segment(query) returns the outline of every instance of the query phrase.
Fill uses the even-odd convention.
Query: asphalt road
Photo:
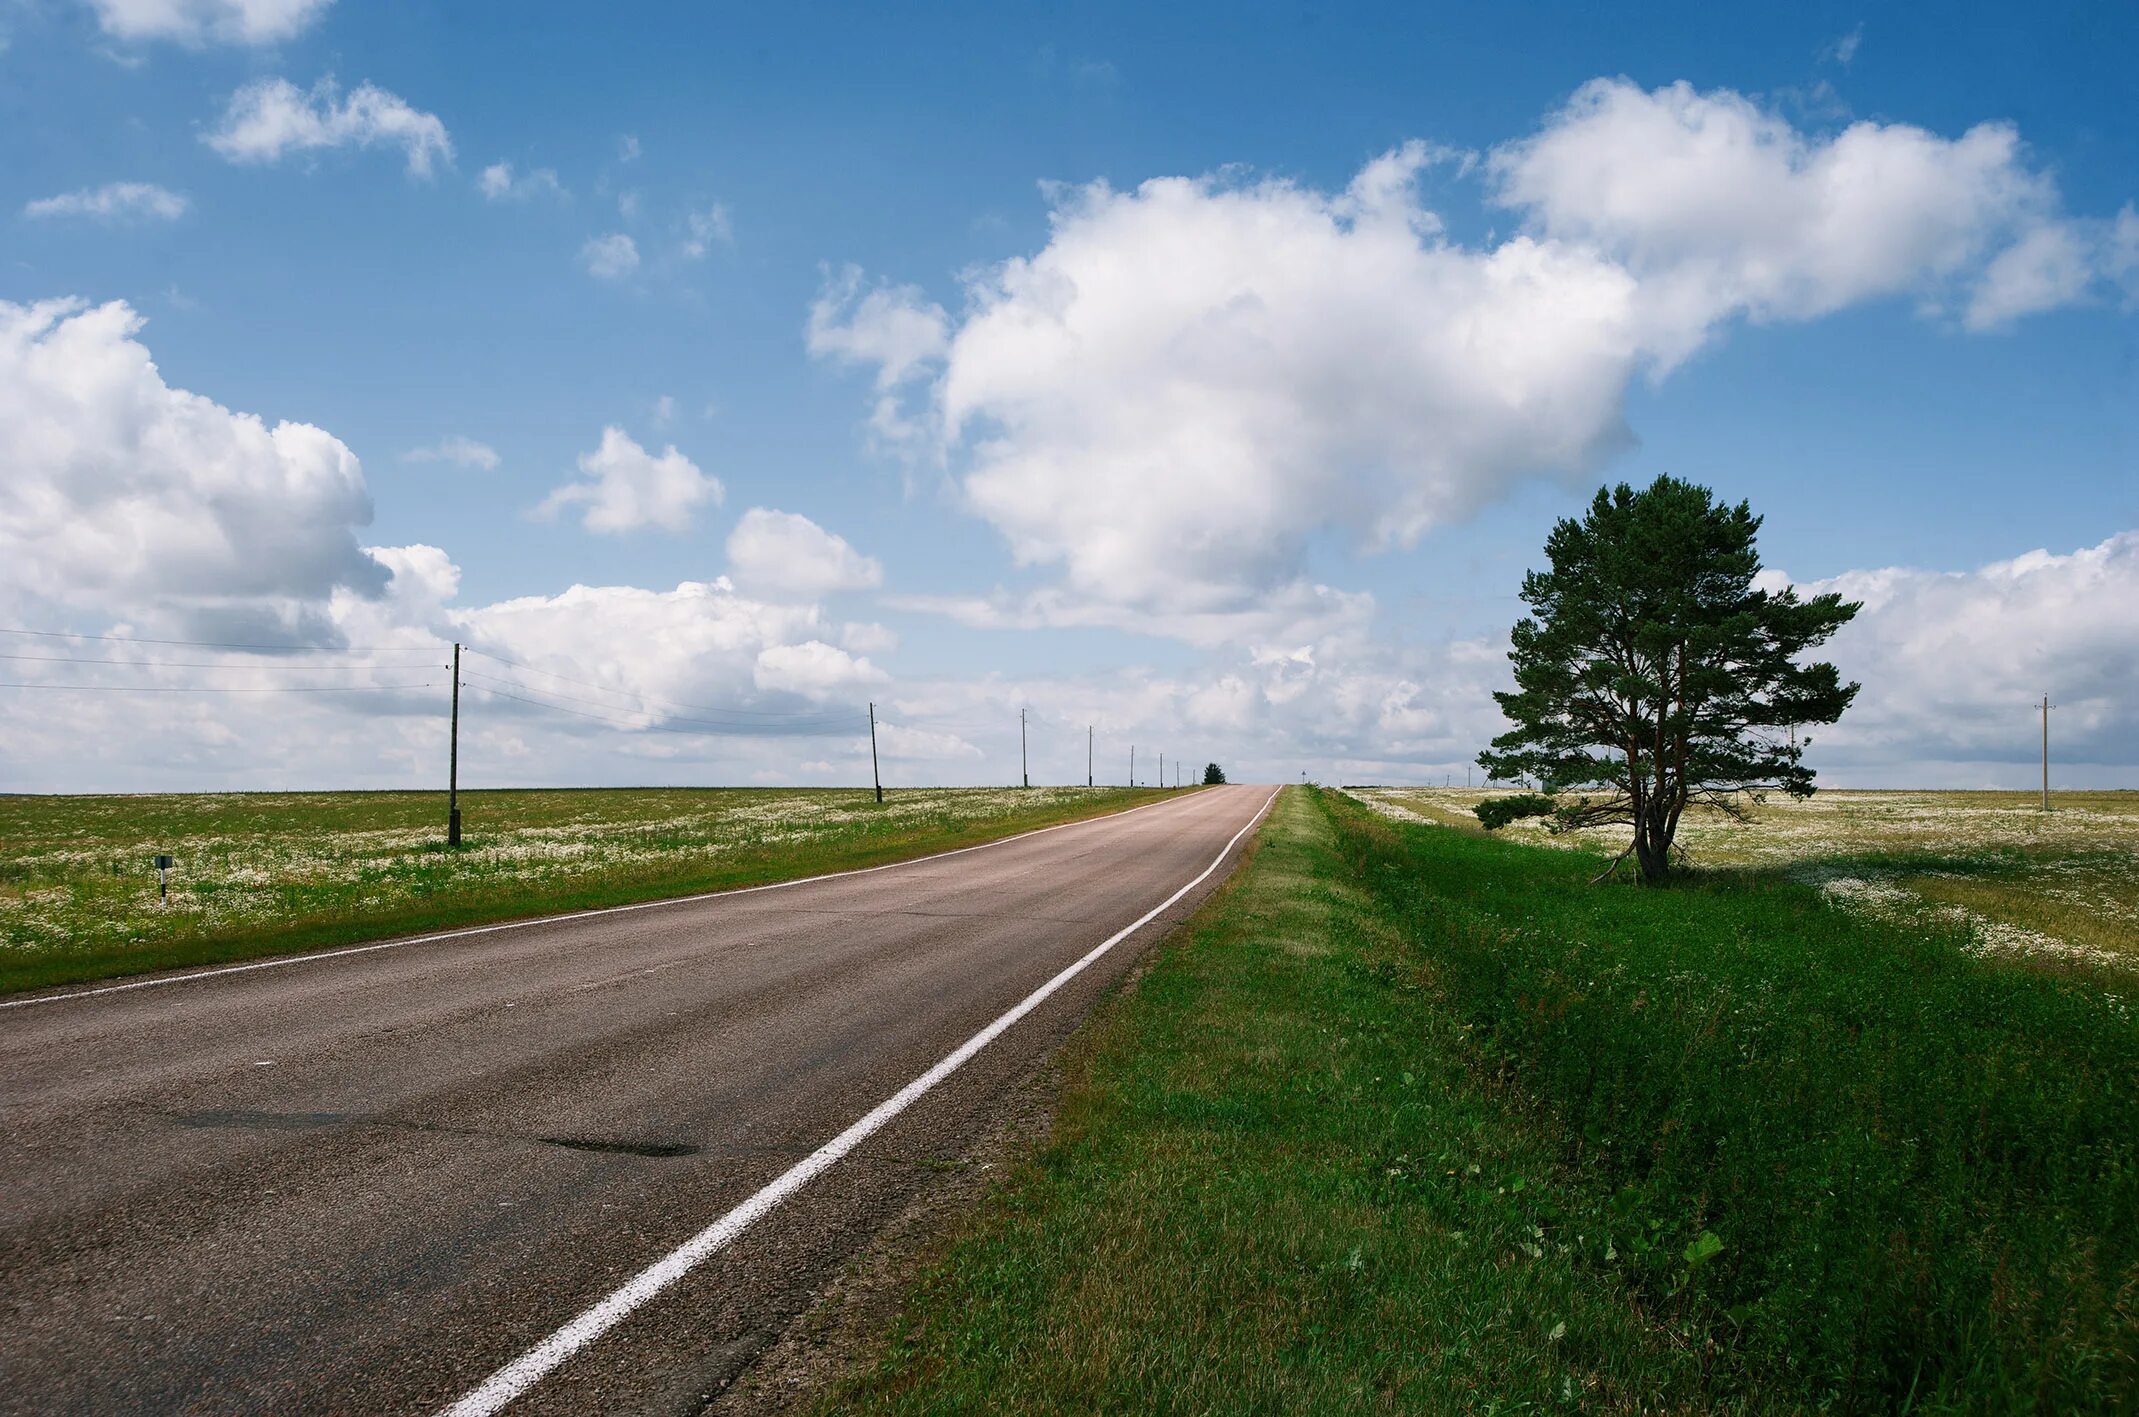
[[[0,1009],[0,1413],[426,1413],[441,1410],[836,1137],[1077,959],[1191,881],[1266,804],[1270,788],[1221,788],[985,848],[860,875],[119,991]],[[793,1196],[518,1396],[511,1413],[692,1413],[794,1316],[840,1263],[986,1130],[1003,1096],[1037,1067],[1138,953],[1222,880],[1231,858],[1200,887],[1102,957]]]

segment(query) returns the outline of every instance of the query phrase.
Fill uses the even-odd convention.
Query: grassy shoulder
[[[2139,1398],[2139,1028],[2102,982],[1996,967],[1947,938],[1842,911],[1805,885],[1740,879],[1669,891],[1584,887],[1585,857],[1386,820],[1331,794],[1287,791],[1249,863],[1081,1043],[1053,1141],[1021,1167],[921,1284],[882,1362],[829,1399],[829,1410],[956,1411],[2112,1411]]]
[[[0,797],[0,992],[289,953],[361,941],[745,886],[894,862],[1133,807],[1168,795],[1158,789],[899,789],[878,806],[867,790],[638,789],[485,791],[461,794],[467,828],[461,851],[443,846],[441,797],[435,793],[224,794],[123,797]],[[171,903],[159,906],[150,858],[159,851],[177,855]]]

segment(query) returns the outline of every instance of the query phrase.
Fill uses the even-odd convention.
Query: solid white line
[[[1259,823],[1278,793],[1274,790],[1247,824],[1240,829],[1204,870],[1161,903],[1075,961],[928,1070],[773,1181],[490,1376],[481,1385],[445,1409],[441,1417],[491,1417],[559,1366],[724,1247],[871,1136],[1111,949],[1187,895],[1216,871],[1236,845]]]
[[[182,975],[151,978],[66,993],[0,1000],[0,1010],[62,1002],[188,982],[226,975],[324,961],[348,956],[503,931],[550,925],[611,914],[684,905],[720,898],[790,888],[819,882],[909,867],[1000,846],[1034,836],[1103,822],[1146,810],[1181,803],[1189,798],[1169,799],[1024,832],[970,846],[884,864],[763,884],[464,928],[351,947],[303,953],[213,968]]]

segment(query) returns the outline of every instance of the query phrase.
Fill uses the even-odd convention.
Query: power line
[[[0,653],[0,660],[27,662],[102,665],[142,668],[195,668],[200,669],[257,671],[261,666],[251,664],[219,662],[142,660],[70,656],[52,656]],[[408,669],[428,666],[383,662],[322,666],[340,669],[362,668],[366,667]],[[446,668],[442,662],[437,668]]]
[[[472,670],[463,670],[466,678],[492,684],[518,688],[537,694],[615,713],[632,711],[626,706],[587,700],[573,696]],[[838,725],[864,722],[863,716],[849,713],[821,713],[807,716],[797,715],[784,721],[787,725],[804,726]],[[759,727],[751,724],[716,725],[743,730]],[[710,723],[710,720],[686,720],[679,720]],[[768,723],[767,728],[782,726]]]
[[[491,676],[471,675],[487,681],[473,685],[486,694],[574,716],[634,730],[647,730],[681,733],[692,736],[775,737],[788,736],[844,736],[847,730],[831,727],[809,728],[790,734],[782,733],[771,727],[760,729],[708,723],[700,720],[674,719],[667,723],[655,722],[639,723],[605,714],[592,713],[540,699],[524,697],[490,685],[502,683],[534,693],[548,692],[511,681],[497,680]],[[697,727],[678,727],[677,724],[697,724]]]
[[[464,651],[509,667],[543,675],[600,692],[638,699],[643,702],[669,705],[696,711],[745,717],[778,718],[821,718],[829,716],[822,712],[803,712],[747,709],[699,704],[655,696],[636,691],[620,689],[519,662],[470,647]],[[554,691],[531,690],[535,692],[552,693],[561,698],[571,697]]]
[[[363,654],[390,653],[413,653],[434,654],[439,651],[435,647],[405,646],[346,647],[338,650],[325,650],[303,645],[214,642],[91,634],[18,628],[0,627],[0,634],[59,639],[84,640],[101,642],[225,649],[248,652],[335,657]]]
[[[168,693],[262,694],[293,693],[381,692],[437,687],[433,681],[411,684],[333,685],[258,687],[142,685],[8,682],[0,683],[0,689],[45,689],[89,692]]]

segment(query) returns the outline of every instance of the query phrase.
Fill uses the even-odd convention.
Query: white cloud
[[[2139,209],[2128,203],[2112,222],[2106,245],[2105,270],[2110,279],[2122,289],[2127,307],[2139,302]]]
[[[1627,441],[1619,403],[1637,356],[1632,278],[1602,259],[1520,238],[1486,254],[1446,245],[1412,193],[1412,180],[1436,154],[1415,144],[1368,166],[1347,191],[1327,195],[1275,180],[1239,186],[1220,179],[1158,179],[1126,194],[1101,184],[1059,195],[1048,246],[971,278],[965,319],[946,346],[943,313],[910,291],[878,290],[861,300],[851,271],[810,314],[812,350],[877,363],[880,404],[933,359],[942,361],[928,395],[939,436],[971,454],[963,486],[969,504],[1004,533],[1022,563],[1062,565],[1078,597],[1138,610],[1200,616],[1253,610],[1298,577],[1308,536],[1333,523],[1375,543],[1409,540],[1431,523],[1468,513],[1515,478],[1543,471],[1588,472]]]
[[[1823,57],[1830,58],[1846,69],[1851,67],[1860,49],[1864,36],[1864,27],[1861,22],[1852,29],[1839,37],[1825,49]]]
[[[602,280],[621,280],[637,270],[640,260],[636,243],[628,234],[612,233],[589,239],[582,248],[581,261],[589,273]]]
[[[2030,230],[1988,264],[1965,312],[1965,323],[1972,331],[1996,328],[2024,316],[2076,303],[2084,297],[2093,278],[2094,255],[2078,228],[2066,223],[2045,223]]]
[[[841,628],[839,640],[841,647],[858,654],[883,654],[895,651],[900,643],[898,633],[883,625],[872,622],[849,622]]]
[[[882,757],[888,760],[919,761],[952,763],[986,757],[980,748],[956,733],[912,728],[880,720],[877,729],[879,747]]]
[[[806,329],[806,346],[812,355],[852,364],[875,365],[876,402],[869,422],[873,436],[886,448],[918,454],[932,439],[925,420],[910,418],[902,409],[903,386],[928,373],[948,348],[949,318],[941,307],[929,301],[916,286],[880,287],[864,291],[862,271],[851,264],[827,281],[811,308]]]
[[[874,366],[878,389],[894,388],[942,356],[948,344],[949,320],[941,307],[927,300],[917,286],[863,288],[863,272],[849,264],[827,282],[811,308],[806,333],[808,351],[813,355]]]
[[[0,592],[138,615],[157,611],[256,627],[260,634],[312,634],[322,603],[339,588],[370,597],[383,589],[387,576],[358,546],[354,531],[371,520],[372,508],[357,457],[320,427],[288,421],[273,425],[165,383],[137,335],[144,321],[128,306],[63,300],[24,305],[0,302],[0,446],[7,448],[7,475],[0,479]]]
[[[882,583],[882,567],[876,560],[858,553],[846,540],[801,515],[762,508],[750,508],[740,519],[725,543],[731,572],[738,585],[777,600],[814,600],[828,594],[873,588]]]
[[[851,266],[832,278],[808,314],[810,351],[876,369],[872,430],[948,462],[970,508],[998,528],[1022,564],[1059,567],[1065,582],[1008,613],[1250,628],[1277,595],[1304,598],[1306,548],[1331,529],[1370,549],[1410,545],[1427,529],[1466,517],[1528,477],[1586,480],[1633,441],[1622,411],[1633,378],[1664,374],[1735,319],[1807,319],[1878,297],[1976,300],[1978,324],[2077,296],[2046,232],[2085,232],[2058,214],[2055,184],[2029,166],[2013,129],[1988,123],[1950,140],[1907,125],[1858,123],[1831,137],[1809,136],[1738,95],[1600,81],[1586,86],[1535,135],[1497,150],[1482,165],[1492,199],[1519,212],[1526,228],[1486,246],[1454,242],[1419,192],[1430,167],[1469,171],[1469,156],[1411,142],[1369,163],[1338,193],[1228,174],[1054,190],[1049,238],[1040,251],[968,273],[959,319],[910,286],[869,286]]]
[[[758,653],[753,679],[760,690],[798,694],[813,699],[855,695],[867,689],[888,682],[888,676],[865,659],[820,641],[812,640],[803,643],[771,646]]]
[[[627,164],[635,162],[642,156],[641,143],[637,136],[632,134],[624,134],[618,138],[618,151],[619,161]]]
[[[725,496],[721,482],[703,472],[671,444],[656,458],[617,426],[605,427],[598,449],[577,458],[583,480],[557,488],[535,510],[536,515],[550,518],[569,506],[584,504],[583,525],[592,532],[621,533],[652,526],[678,532],[688,529],[695,509],[708,502],[718,506]]]
[[[1800,587],[1807,593],[1834,591],[1864,603],[1864,610],[1834,640],[1827,655],[1864,689],[1840,723],[1817,736],[1823,756],[1861,781],[1929,781],[1932,772],[1911,773],[1906,764],[2013,764],[2018,768],[1988,779],[2021,786],[2039,746],[2034,706],[2045,691],[2052,697],[2053,754],[2064,762],[2139,767],[2139,592],[2139,530],[2069,553],[2032,552],[1964,573],[1894,568],[1858,571]],[[1969,785],[1982,785],[1985,770],[1977,767]]]
[[[685,257],[695,260],[703,258],[713,244],[730,245],[734,239],[730,214],[724,204],[716,202],[706,209],[689,213],[686,218],[687,235],[682,247]]]
[[[651,408],[651,417],[656,426],[665,427],[673,422],[677,409],[676,401],[672,395],[662,394],[655,399]]]
[[[476,181],[477,190],[488,200],[494,202],[514,201],[523,202],[542,196],[564,199],[569,196],[552,168],[539,168],[516,174],[512,163],[500,161],[483,168]]]
[[[291,38],[305,30],[326,11],[333,0],[88,0],[104,33],[126,41],[170,40],[193,46],[209,42],[260,45]]]
[[[1538,235],[1595,249],[1621,263],[1641,281],[1647,340],[1665,362],[1695,349],[1715,322],[1741,312],[1757,319],[1810,319],[1868,299],[1910,294],[1935,298],[1949,285],[1973,286],[1986,259],[2054,213],[2057,192],[2050,179],[2028,167],[2017,131],[2010,124],[1985,122],[1950,140],[1908,124],[1855,123],[1827,140],[1806,137],[1779,116],[1730,91],[1700,93],[1682,82],[1649,93],[1621,79],[1587,83],[1534,137],[1503,147],[1489,159],[1496,199],[1523,212]]]
[[[234,92],[220,125],[204,141],[232,162],[274,163],[287,153],[346,147],[398,146],[405,154],[409,175],[430,177],[434,162],[452,162],[453,148],[444,124],[437,116],[416,109],[399,97],[367,82],[343,98],[332,78],[322,79],[308,94],[280,77],[257,80]]]
[[[403,455],[403,460],[411,462],[448,462],[464,467],[488,471],[496,468],[501,460],[498,453],[489,445],[460,435],[449,435],[432,444],[410,450]]]
[[[189,205],[187,197],[154,184],[135,182],[115,182],[94,188],[88,188],[31,201],[23,209],[24,215],[31,218],[86,217],[109,222],[144,220],[174,220],[184,214]]]
[[[627,223],[636,222],[640,214],[641,204],[640,194],[635,190],[625,190],[618,195],[617,205],[620,218]]]

